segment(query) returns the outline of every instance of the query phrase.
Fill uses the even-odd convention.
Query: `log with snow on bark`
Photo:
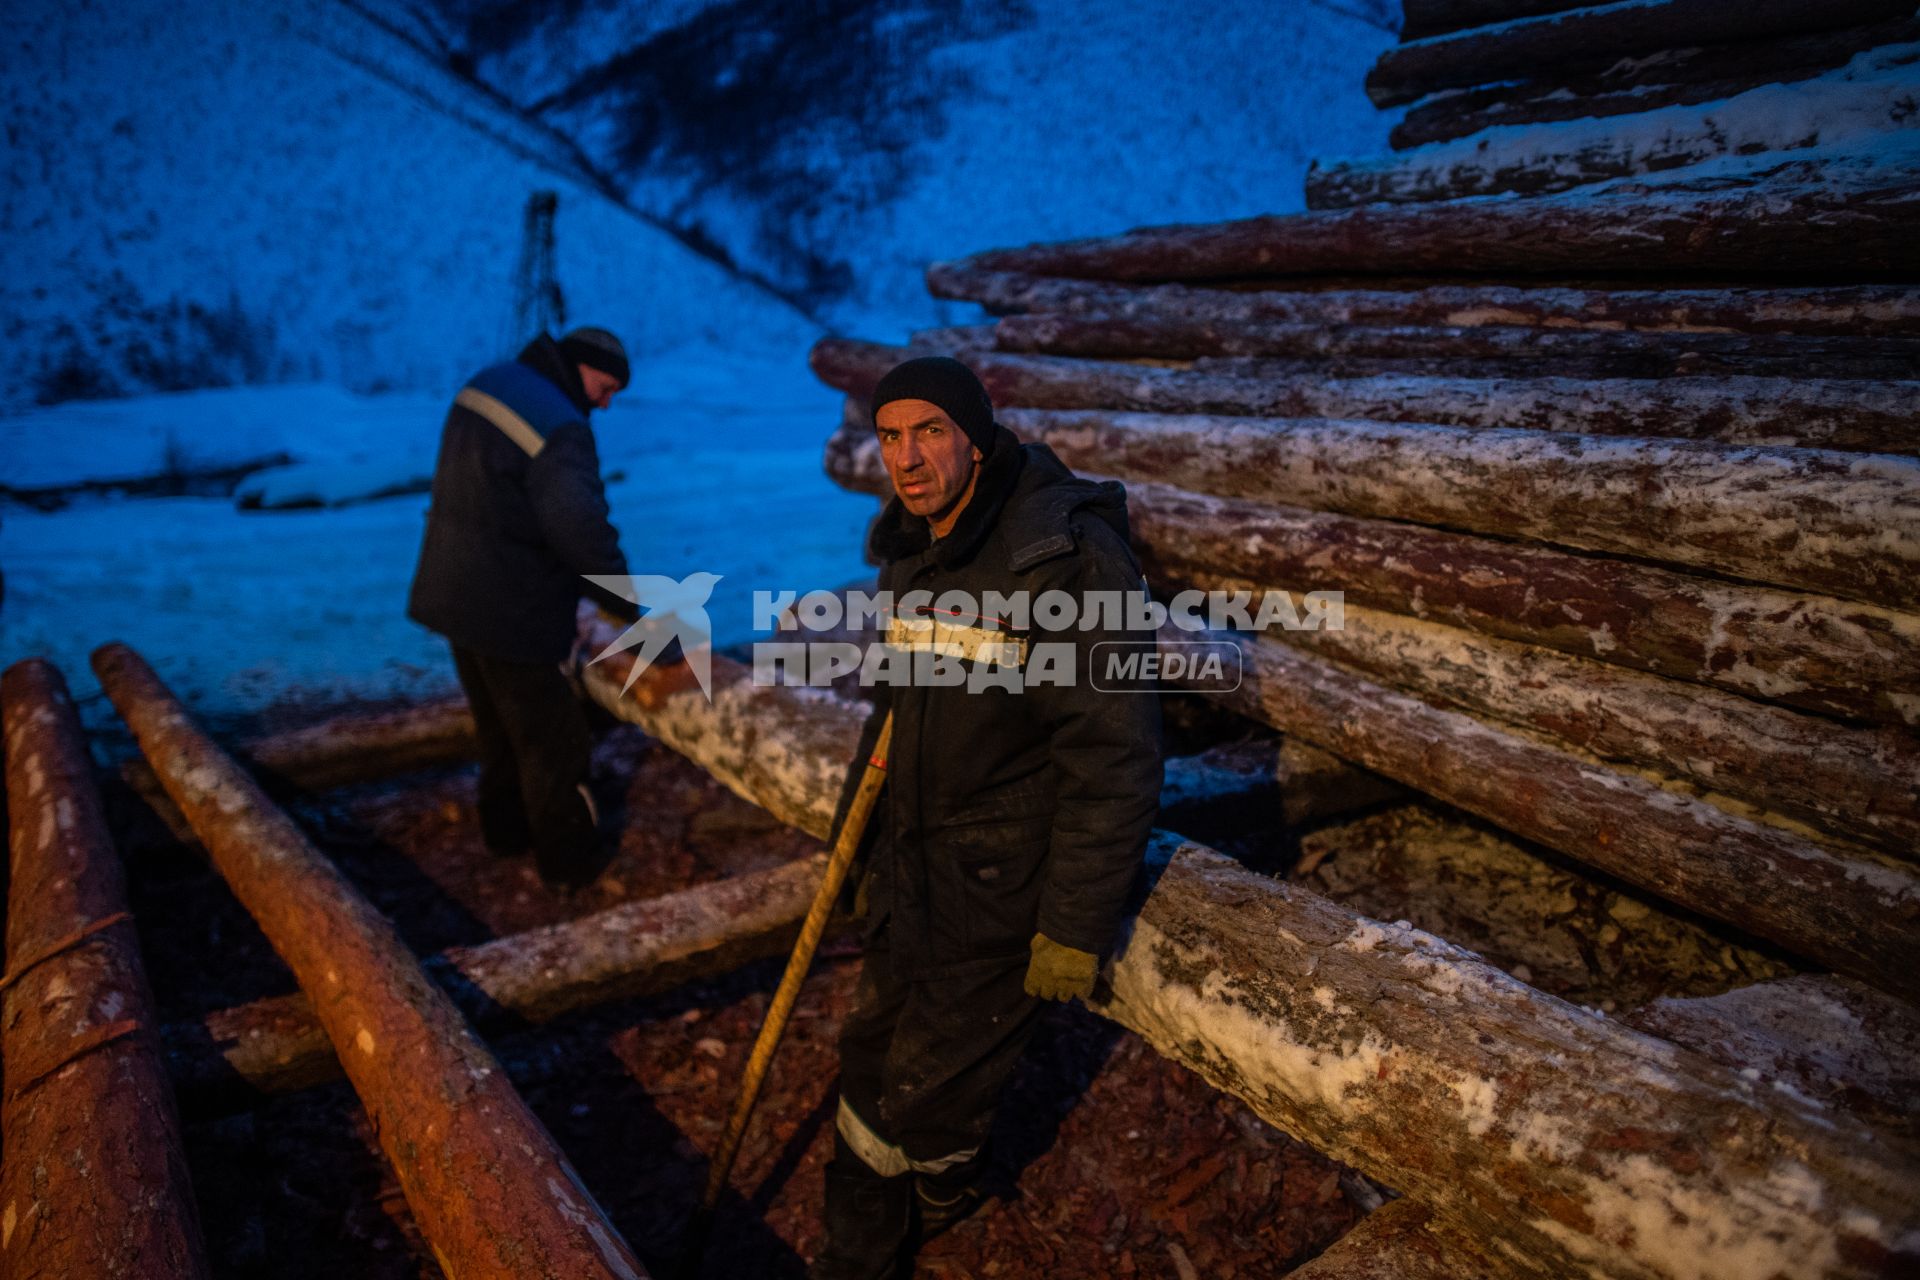
[[[1920,1206],[1910,1194],[1920,1170],[1913,1148],[1872,1131],[1844,1112],[1818,1106],[1693,1053],[1531,989],[1461,949],[1406,926],[1370,921],[1294,885],[1258,877],[1210,851],[1161,833],[1150,855],[1166,864],[1091,1005],[1251,1106],[1264,1119],[1459,1223],[1475,1238],[1547,1274],[1622,1277],[1859,1277],[1900,1275],[1920,1258]]]
[[[1328,325],[1147,316],[1120,318],[1042,314],[1004,318],[995,327],[995,345],[1001,351],[1098,358],[1203,361],[1202,368],[1219,368],[1221,359],[1258,358],[1262,368],[1288,374],[1284,361],[1314,362],[1334,376],[1365,375],[1374,364],[1389,373],[1507,377],[1535,375],[1650,379],[1718,373],[1733,376],[1895,380],[1920,372],[1920,340],[1910,336],[1882,337],[1591,330],[1523,325],[1433,326],[1389,325]]]
[[[506,1080],[497,1063],[442,991],[433,985],[390,924],[266,797],[243,769],[205,738],[148,665],[126,646],[107,645],[93,654],[94,670],[176,805],[192,824],[218,870],[299,982],[371,1121],[422,1233],[449,1276],[498,1275],[504,1266],[523,1276],[636,1280],[646,1274],[545,1129]]]
[[[1319,375],[1274,378],[1046,356],[972,352],[958,357],[979,375],[999,408],[1098,409],[1297,418],[1348,418],[1612,435],[1705,439],[1731,443],[1920,455],[1920,424],[1911,410],[1920,382],[1757,378],[1585,379],[1508,377],[1478,380],[1394,375],[1340,380]],[[811,358],[815,372],[826,383],[858,399],[867,396],[887,369],[922,350],[833,338],[816,342]]]
[[[754,960],[786,952],[813,898],[824,863],[823,853],[785,865],[618,906],[580,918],[440,953],[421,965],[479,1032],[503,1033],[596,1005],[661,993],[695,980],[722,976]],[[164,1028],[169,1070],[180,1095],[196,1110],[217,1110],[258,1096],[308,1088],[339,1077],[340,1064],[305,995],[295,993],[255,1001]],[[1269,743],[1170,760],[1163,805],[1195,812],[1237,800],[1267,801],[1287,824],[1336,814],[1399,794],[1399,789],[1305,743]],[[767,774],[735,774],[731,782],[752,799]],[[817,824],[817,815],[789,809],[790,817]],[[858,706],[843,709],[850,727]],[[615,705],[632,711],[638,704],[623,700]],[[819,719],[836,724],[832,710]]]
[[[1544,276],[1584,273],[1628,277],[1660,276],[1668,286],[1690,277],[1758,277],[1777,283],[1836,274],[1898,279],[1920,274],[1920,132],[1908,130],[1859,142],[1778,154],[1726,157],[1662,175],[1619,179],[1570,191],[1522,199],[1506,197],[1270,215],[1229,222],[1147,228],[1109,237],[986,251],[961,261],[971,268],[1089,279],[1138,282],[1246,280],[1340,273],[1367,276],[1501,274]]]
[[[1491,129],[1639,113],[1676,105],[1693,105],[1727,98],[1764,85],[1805,80],[1842,66],[1863,51],[1920,40],[1920,24],[1911,15],[1866,25],[1756,41],[1660,50],[1644,57],[1623,59],[1607,56],[1545,70],[1541,77],[1438,92],[1411,106],[1389,134],[1390,146],[1397,151],[1456,139]]]
[[[1462,1222],[1462,1227],[1536,1269],[1641,1278],[1654,1276],[1875,1275],[1904,1262],[1920,1218],[1909,1194],[1916,1160],[1849,1118],[1754,1083],[1715,1063],[1529,989],[1466,952],[1410,928],[1373,922],[1302,889],[1247,872],[1215,854],[1161,833],[1151,855],[1162,867],[1119,955],[1108,963],[1099,1009],[1247,1102],[1264,1118]],[[649,671],[626,713],[680,730],[746,799],[764,784],[770,806],[819,820],[832,804],[796,812],[792,778],[845,777],[864,708],[837,698],[793,700],[789,691],[718,680],[731,705],[702,714],[700,691],[683,677]],[[762,755],[765,738],[800,732],[777,767]],[[609,658],[598,696],[617,699],[624,664]],[[807,759],[829,743],[830,758]]]
[[[1537,75],[1544,69],[1608,55],[1625,56],[1699,45],[1715,45],[1794,35],[1913,15],[1910,0],[1824,0],[1814,5],[1801,0],[1620,0],[1616,3],[1587,6],[1407,41],[1384,52],[1365,78],[1368,97],[1379,107],[1402,105],[1431,92]]]
[[[696,979],[720,976],[756,959],[781,953],[789,946],[817,887],[825,856],[815,856],[771,869],[618,906],[577,919],[441,953],[421,965],[478,1031],[503,1032],[598,1004],[659,993]],[[306,996],[298,993],[251,1002],[166,1028],[169,1064],[176,1086],[195,1107],[210,1108],[245,1100],[248,1095],[294,1091],[337,1078],[341,1065]]]
[[[1165,484],[1135,480],[1127,484],[1132,537],[1153,579],[1164,587],[1185,583],[1202,587],[1299,582],[1341,591],[1355,604],[1448,623],[1488,636],[1535,645],[1818,713],[1895,726],[1920,725],[1920,616],[1851,601],[1695,577],[1636,562],[1588,556],[1407,524],[1196,493]],[[846,488],[882,496],[891,493],[873,433],[863,422],[848,421],[826,444],[825,471]]]
[[[1660,108],[1628,116],[1605,117],[1526,127],[1497,128],[1429,148],[1311,165],[1307,177],[1307,208],[1321,210],[1384,202],[1417,202],[1508,193],[1536,194],[1696,164],[1722,155],[1788,151],[1849,141],[1914,126],[1920,46],[1909,44],[1869,50],[1834,72],[1794,83],[1764,85],[1716,102]]]
[[[1807,287],[1603,288],[1494,283],[1436,284],[1398,288],[1290,288],[1231,289],[1178,285],[1130,285],[971,269],[958,263],[936,262],[926,269],[927,288],[934,297],[978,303],[996,315],[1041,313],[1123,320],[1175,319],[1229,325],[1263,322],[1310,325],[1542,326],[1559,330],[1658,331],[1888,336],[1920,334],[1920,290],[1905,286],[1868,284]]]
[[[1235,689],[1207,691],[1224,705],[1673,902],[1888,990],[1911,995],[1920,952],[1920,869],[1861,850],[1840,851],[1793,832],[1746,818],[1517,728],[1497,726],[1378,683],[1317,655],[1265,637],[1238,641],[1244,677]]]
[[[1070,467],[1173,484],[1200,492],[1420,524],[1644,559],[1900,609],[1920,604],[1920,460],[1896,456],[1419,424],[1009,409],[998,416],[1020,438],[1048,444]]]
[[[19,1280],[96,1276],[141,1280],[192,1280],[210,1274],[174,1100],[162,1062],[153,1006],[116,852],[94,779],[93,763],[66,682],[50,662],[32,658],[12,664],[1,679],[10,850],[0,1051],[5,1058],[5,1095],[0,1107],[5,1162],[0,1163],[0,1203],[5,1205],[0,1242],[0,1271]]]

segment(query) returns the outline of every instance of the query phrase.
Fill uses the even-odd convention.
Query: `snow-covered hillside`
[[[786,304],[724,270],[596,188],[564,141],[528,125],[457,77],[427,62],[375,23],[333,0],[167,0],[80,5],[39,1],[11,6],[0,76],[10,146],[0,224],[8,259],[0,278],[0,406],[235,383],[328,380],[359,391],[395,387],[442,391],[509,345],[523,206],[534,189],[558,190],[557,271],[572,317],[617,328],[637,349],[802,347],[814,328]]]
[[[1376,148],[1389,122],[1366,105],[1360,78],[1389,35],[1386,0],[1221,6],[954,0],[505,4],[492,0],[275,0],[117,0],[111,5],[30,0],[9,6],[9,38],[0,49],[0,103],[9,136],[0,281],[0,406],[237,383],[327,380],[355,389],[442,390],[510,343],[523,207],[533,190],[557,190],[556,271],[572,319],[611,325],[644,350],[721,345],[802,352],[822,325],[883,334],[944,321],[917,278],[924,262],[995,244],[1106,232],[1137,224],[1298,208],[1308,158]]]

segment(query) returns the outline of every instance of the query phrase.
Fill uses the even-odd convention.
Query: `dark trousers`
[[[933,1175],[978,1166],[1001,1092],[1038,1022],[1042,1003],[1023,991],[1026,964],[994,965],[957,975],[909,982],[895,978],[889,952],[881,947],[867,952],[853,1008],[840,1038],[841,1111],[836,1128],[866,1164],[884,1175],[912,1170]]]
[[[591,738],[583,708],[557,664],[516,662],[484,655],[458,645],[452,646],[456,670],[474,717],[481,757],[477,815],[485,845],[496,854],[514,854],[533,848],[541,875],[551,880],[574,882],[591,877],[600,862],[600,838],[587,786]]]

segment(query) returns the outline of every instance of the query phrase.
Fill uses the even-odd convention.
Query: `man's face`
[[[937,535],[944,536],[972,491],[977,465],[982,456],[955,422],[941,409],[926,400],[895,400],[881,406],[875,416],[883,462],[902,505],[912,514],[928,519]]]
[[[583,364],[578,367],[584,389],[589,402],[597,409],[607,409],[613,397],[623,386],[613,375]]]

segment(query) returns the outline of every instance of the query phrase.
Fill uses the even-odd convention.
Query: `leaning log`
[[[1536,646],[1471,633],[1438,623],[1348,603],[1339,628],[1275,632],[1275,638],[1351,667],[1426,700],[1537,731],[1606,760],[1646,770],[1752,806],[1764,820],[1777,813],[1831,836],[1868,843],[1896,857],[1920,858],[1920,739],[1901,729],[1864,729]],[[1250,583],[1256,591],[1275,587],[1305,590],[1303,583]]]
[[[445,995],[428,980],[391,926],[266,798],[245,772],[198,731],[146,663],[122,645],[108,645],[94,653],[94,669],[171,796],[200,836],[218,869],[307,993],[350,1082],[365,1105],[417,1223],[448,1276],[640,1277],[644,1272],[551,1138]]]
[[[1897,608],[1920,604],[1920,460],[1895,456],[1507,430],[1338,420],[1286,420],[1087,411],[1005,410],[1000,420],[1024,439],[1046,443],[1071,466],[1179,485],[1200,492],[1436,526],[1656,561]]]
[[[1364,276],[1499,274],[1546,276],[1582,273],[1683,278],[1724,273],[1778,280],[1850,274],[1904,279],[1920,271],[1920,180],[1911,151],[1822,149],[1757,158],[1737,173],[1691,174],[1684,169],[1655,180],[1631,179],[1523,200],[1473,200],[1418,206],[1387,205],[1138,230],[1120,236],[990,251],[962,260],[969,267],[1065,277],[1142,282],[1273,278],[1337,273]]]
[[[824,859],[816,857],[655,898],[626,903],[591,915],[472,946],[450,948],[421,965],[479,1032],[505,1032],[598,1004],[656,994],[693,980],[725,974],[752,960],[781,952],[790,944],[817,885]],[[237,1095],[289,1092],[338,1078],[340,1065],[306,995],[294,994],[259,1000],[166,1028],[168,1063],[176,1085],[193,1106],[208,1107],[232,1101]]]
[[[1112,359],[1194,360],[1245,357],[1319,362],[1332,371],[1379,362],[1397,369],[1484,369],[1496,376],[1551,375],[1643,379],[1719,374],[1738,376],[1900,380],[1920,369],[1920,338],[1583,330],[1517,325],[1442,326],[1301,324],[1253,320],[1218,321],[1175,316],[1083,317],[1044,314],[1005,318],[995,328],[996,347],[1001,351]]]
[[[1726,98],[1762,85],[1804,80],[1841,66],[1863,51],[1920,39],[1920,22],[1909,16],[1863,26],[1760,41],[1665,50],[1652,59],[1620,59],[1607,56],[1556,68],[1541,78],[1442,92],[1413,105],[1390,133],[1390,145],[1397,151],[1460,138],[1489,128],[1524,126],[1640,113],[1676,105],[1692,105]]]
[[[1559,330],[1650,331],[1875,336],[1920,335],[1920,292],[1910,287],[1865,284],[1848,286],[1607,289],[1497,284],[1444,284],[1402,288],[1270,288],[1241,290],[1177,285],[1130,285],[978,270],[942,261],[926,270],[927,289],[935,297],[975,302],[997,315],[1040,313],[1121,320],[1168,319],[1230,325],[1261,323],[1311,325],[1542,326]]]
[[[1376,924],[1301,889],[1242,871],[1217,855],[1156,836],[1161,873],[1122,952],[1109,966],[1103,1011],[1249,1103],[1263,1117],[1445,1213],[1481,1239],[1509,1241],[1512,1255],[1555,1275],[1578,1271],[1645,1280],[1649,1276],[1745,1277],[1755,1273],[1870,1275],[1899,1263],[1899,1241],[1920,1222],[1907,1191],[1917,1172],[1910,1152],[1892,1149],[1844,1115],[1813,1114],[1790,1096],[1753,1086],[1731,1071],[1529,989],[1456,948],[1413,930]],[[775,699],[778,689],[747,692],[710,734],[695,736],[703,755],[724,761],[750,758],[763,731],[793,731],[796,711],[813,722],[797,743],[850,742],[864,716],[859,705],[826,697],[780,706],[759,726],[751,698]],[[689,725],[701,693],[687,686],[637,700],[683,704]],[[787,765],[798,774],[846,772],[851,754]],[[778,778],[760,772],[783,807],[789,794]],[[601,679],[610,698],[625,678],[616,668]],[[757,776],[726,766],[734,783]]]
[[[580,918],[471,946],[451,948],[422,962],[425,970],[478,1032],[505,1033],[596,1005],[662,993],[683,984],[732,972],[750,961],[786,951],[816,891],[824,854],[773,868],[621,905]],[[341,1066],[306,996],[297,993],[255,1001],[164,1028],[168,1068],[189,1108],[214,1110],[254,1096],[300,1090],[338,1078]],[[1283,822],[1333,815],[1398,793],[1398,789],[1315,748],[1290,742],[1217,760],[1206,755],[1168,762],[1167,806],[1203,806],[1238,797],[1269,799]],[[818,826],[817,813],[782,805],[787,820]],[[742,788],[767,786],[768,774],[734,773]],[[774,690],[760,689],[757,709],[773,717]],[[614,702],[626,714],[643,714],[639,703],[628,697]],[[810,732],[806,739],[818,745],[832,740]]]
[[[51,663],[31,659],[13,664],[0,679],[4,724],[10,853],[0,1052],[5,1062],[5,1096],[0,1108],[0,1206],[0,1272],[20,1280],[91,1276],[169,1280],[209,1275],[178,1119],[159,1050],[153,1009],[118,862],[96,787],[90,755],[65,682]]]
[[[1270,378],[1065,358],[988,353],[959,357],[979,374],[999,408],[1092,409],[1306,418],[1351,418],[1647,437],[1689,438],[1734,443],[1920,455],[1920,429],[1911,410],[1920,382],[1677,377],[1669,380],[1528,378],[1469,379],[1391,376],[1339,380],[1320,376]],[[838,339],[822,339],[812,350],[813,369],[824,382],[857,397],[866,397],[886,370],[918,350]]]
[[[1381,202],[1418,202],[1512,193],[1533,195],[1696,164],[1723,156],[1795,150],[1873,132],[1890,133],[1903,128],[1913,108],[1914,48],[1908,46],[1868,51],[1838,71],[1791,85],[1766,84],[1718,101],[1665,107],[1624,118],[1600,118],[1513,129],[1412,151],[1312,164],[1305,183],[1308,209],[1334,209]]]
[[[1811,1106],[1712,1061],[1536,991],[1456,947],[1406,926],[1372,922],[1296,886],[1251,874],[1221,856],[1162,833],[1149,854],[1166,864],[1092,1005],[1289,1132],[1551,1274],[1625,1277],[1881,1277],[1903,1274],[1920,1261],[1920,1207],[1911,1194],[1920,1166],[1911,1147],[1885,1140],[1846,1114]]]
[[[1350,602],[1396,613],[1434,618],[1478,633],[1549,648],[1826,715],[1896,726],[1920,725],[1920,617],[1855,602],[1695,577],[1630,561],[1580,555],[1412,525],[1201,494],[1137,479],[1127,484],[1133,539],[1156,583],[1228,587],[1228,583],[1300,583],[1343,591]],[[826,445],[825,470],[840,485],[878,495],[889,491],[872,432],[845,424]]]
[[[1333,663],[1268,638],[1243,643],[1244,678],[1236,689],[1215,695],[1222,704],[1662,897],[1898,994],[1912,994],[1914,969],[1920,964],[1920,871],[1861,851],[1843,854],[1785,830],[1752,821],[1517,730],[1501,728],[1380,685]]]
[[[1827,0],[1811,5],[1801,0],[1626,0],[1401,43],[1382,54],[1366,77],[1367,96],[1378,106],[1400,105],[1436,91],[1537,75],[1541,70],[1603,56],[1622,56],[1691,46],[1736,43],[1911,16],[1912,6],[1904,0]]]

